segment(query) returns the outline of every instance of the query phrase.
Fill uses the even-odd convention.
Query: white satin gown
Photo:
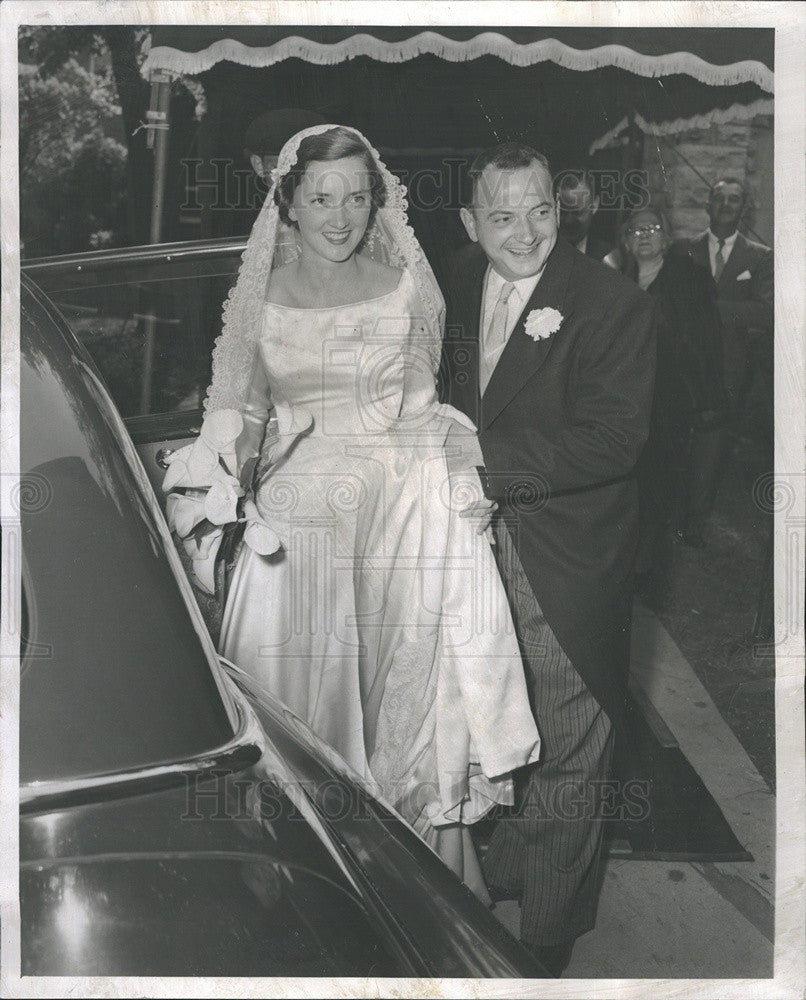
[[[330,308],[293,308],[266,303],[259,342],[260,363],[253,382],[250,409],[259,426],[273,404],[295,428],[306,427],[280,461],[259,468],[258,511],[282,539],[281,551],[262,557],[244,545],[234,571],[222,623],[221,652],[301,718],[355,770],[379,785],[387,801],[456,868],[461,868],[462,845],[450,840],[455,833],[469,843],[464,825],[480,819],[496,802],[511,802],[511,770],[538,759],[539,738],[528,702],[521,657],[489,540],[457,512],[482,493],[474,465],[482,462],[474,429],[462,413],[438,403],[418,292],[408,270],[395,290],[376,299]]]

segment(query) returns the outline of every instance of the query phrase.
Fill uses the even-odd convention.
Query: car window
[[[192,251],[175,252],[154,247],[149,254],[132,257],[132,252],[93,254],[26,263],[25,270],[44,289],[92,356],[123,418],[154,414],[181,413],[199,408],[210,379],[212,347],[221,329],[222,308],[240,263],[239,250],[228,247],[196,256]]]
[[[20,681],[20,777],[23,782],[69,779],[171,762],[219,747],[233,738],[233,729],[215,674],[215,650],[201,623],[193,616],[175,575],[173,546],[157,515],[153,494],[130,454],[132,446],[96,374],[76,350],[75,342],[44,304],[23,292],[20,344],[20,416],[22,565],[25,639]]]

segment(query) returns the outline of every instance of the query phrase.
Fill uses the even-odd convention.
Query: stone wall
[[[667,212],[676,237],[689,237],[703,231],[708,225],[706,206],[709,186],[722,174],[729,174],[745,181],[751,194],[752,203],[742,228],[748,237],[772,246],[774,233],[773,220],[773,116],[759,116],[750,121],[721,124],[668,136],[646,136],[644,143],[644,168],[648,174],[649,187],[653,202]]]

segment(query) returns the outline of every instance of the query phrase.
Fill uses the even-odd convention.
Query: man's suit
[[[743,396],[753,375],[752,366],[763,362],[766,355],[771,378],[774,282],[773,250],[738,233],[735,243],[716,284],[722,331],[725,386],[734,408],[741,405]],[[693,261],[712,273],[709,251],[708,231],[693,239],[683,242],[682,247]]]
[[[588,234],[583,253],[590,258],[601,262],[607,254],[613,249],[613,243],[603,239],[595,235]]]
[[[482,399],[478,391],[479,328],[487,261],[482,253],[464,261],[447,286],[448,312],[441,382],[443,398],[468,414],[477,426],[486,469],[488,495],[497,500],[517,554],[517,571],[503,570],[523,646],[527,629],[532,650],[524,653],[532,682],[537,723],[543,734],[548,766],[558,783],[569,773],[563,759],[573,754],[574,771],[590,784],[606,777],[611,749],[610,723],[618,725],[624,706],[628,674],[633,565],[637,542],[637,489],[632,473],[648,433],[655,367],[653,300],[620,274],[579,253],[560,238],[549,256],[539,282],[510,335]],[[524,821],[513,836],[502,834],[498,860],[484,871],[502,879],[510,869],[522,890],[522,937],[533,945],[560,945],[590,928],[595,914],[596,871],[601,845],[601,824],[577,823],[578,838],[568,822]],[[563,316],[559,331],[536,341],[525,332],[525,320],[533,311],[551,307]],[[533,888],[541,879],[546,893],[560,900],[551,912],[538,912],[545,902]],[[531,808],[547,794],[543,788],[537,794],[525,793]],[[529,789],[539,780],[540,764],[529,776]],[[555,717],[564,719],[565,733],[557,728]],[[552,841],[534,850],[533,840]],[[546,873],[527,870],[536,865],[546,868]],[[489,849],[495,854],[497,828]]]
[[[487,263],[482,253],[456,273],[449,285],[442,381],[442,398],[466,412],[477,425],[491,494],[517,519],[517,550],[538,600],[560,642],[593,693],[614,721],[620,716],[625,688],[631,600],[630,579],[636,539],[637,503],[633,470],[648,433],[655,367],[652,299],[626,278],[583,255],[559,238],[532,296],[508,340],[482,399],[478,395],[479,318]],[[564,319],[558,332],[536,342],[523,329],[528,313],[546,307],[558,309]]]

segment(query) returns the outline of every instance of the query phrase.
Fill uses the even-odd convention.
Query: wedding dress
[[[402,269],[396,289],[373,299],[325,308],[288,307],[266,301],[265,291],[277,227],[276,206],[268,206],[254,228],[214,357],[214,379],[206,404],[208,413],[222,407],[237,407],[247,422],[246,452],[258,455],[255,501],[260,517],[280,538],[280,550],[267,557],[243,545],[232,576],[222,622],[220,651],[305,722],[359,774],[372,779],[387,800],[449,863],[463,852],[450,838],[467,838],[466,824],[479,820],[496,802],[512,802],[511,770],[538,759],[540,741],[529,707],[522,663],[507,602],[488,538],[458,512],[483,493],[475,466],[482,462],[474,427],[462,413],[438,402],[435,384],[443,303],[429,266],[406,221],[403,190],[373,152],[387,183],[387,200],[365,242],[367,249]],[[300,139],[332,125],[301,132],[280,155],[278,177],[294,162]],[[263,435],[271,412],[277,416],[277,433]],[[463,875],[483,895],[478,872]]]

